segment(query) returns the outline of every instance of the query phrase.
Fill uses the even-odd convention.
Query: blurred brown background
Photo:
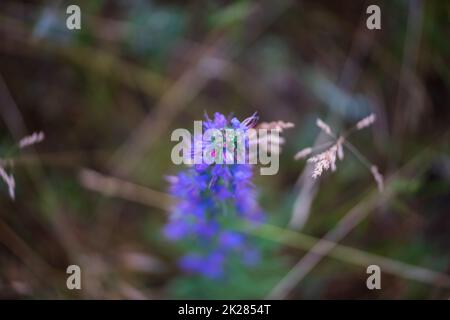
[[[106,299],[201,298],[393,298],[448,299],[450,295],[450,224],[449,89],[450,85],[449,2],[436,0],[354,1],[135,1],[114,0],[76,1],[2,1],[0,5],[0,160],[16,180],[16,200],[11,202],[4,182],[0,183],[0,298],[102,298]],[[267,252],[257,270],[238,270],[222,284],[183,274],[175,264],[181,250],[160,235],[166,219],[167,184],[163,177],[181,170],[170,161],[170,131],[182,127],[192,130],[193,120],[202,119],[204,112],[235,113],[241,120],[258,110],[262,121],[284,120],[294,122],[296,127],[288,132],[277,176],[257,176],[255,183],[260,191],[260,203],[269,216],[269,228],[254,236],[267,244]],[[306,162],[292,160],[296,151],[313,143],[319,131],[314,124],[317,117],[325,119],[339,131],[374,111],[378,119],[373,127],[352,137],[352,143],[381,170],[386,180],[386,192],[379,194],[369,171],[349,153],[336,171],[314,184],[301,176]],[[66,267],[71,264],[81,265],[83,277],[83,290],[70,292],[66,287]],[[366,287],[366,268],[369,263],[379,264],[383,270],[382,290],[369,291]],[[23,136],[42,129],[47,139],[30,150],[18,151],[15,145]],[[66,29],[66,7],[77,2],[82,12],[82,30]],[[382,30],[366,29],[366,7],[372,3],[381,7]],[[340,245],[317,256],[309,249],[325,235]]]

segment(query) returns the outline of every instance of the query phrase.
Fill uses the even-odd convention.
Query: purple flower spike
[[[227,263],[234,257],[245,265],[252,265],[257,263],[259,255],[258,251],[250,245],[246,236],[229,229],[229,225],[244,219],[258,223],[264,219],[264,215],[257,202],[255,189],[252,183],[252,167],[248,164],[211,164],[201,163],[180,172],[176,177],[170,177],[170,192],[178,200],[172,209],[170,221],[164,230],[165,236],[169,239],[191,244],[194,250],[180,259],[179,264],[184,271],[191,273],[198,273],[208,278],[215,279],[225,276]],[[205,129],[230,129],[241,130],[245,133],[248,129],[254,127],[258,118],[255,114],[241,122],[235,118],[230,120],[220,113],[215,113],[212,121],[206,114]],[[248,137],[244,145],[248,148]]]

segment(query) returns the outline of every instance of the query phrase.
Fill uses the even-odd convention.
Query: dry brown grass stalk
[[[371,114],[356,123],[355,126],[338,136],[333,132],[330,126],[321,119],[317,119],[316,124],[324,133],[333,139],[333,141],[328,143],[330,146],[325,150],[307,159],[307,161],[314,164],[314,167],[312,173],[312,178],[315,179],[319,178],[327,170],[336,171],[336,161],[344,159],[344,145],[352,153],[369,169],[372,174],[380,192],[383,192],[383,177],[379,172],[378,167],[369,162],[347,139],[353,132],[361,130],[370,126],[375,122],[376,118],[375,114]],[[321,149],[323,145],[314,148],[308,147],[301,150],[293,157],[297,160],[303,159],[314,153],[317,149]]]

